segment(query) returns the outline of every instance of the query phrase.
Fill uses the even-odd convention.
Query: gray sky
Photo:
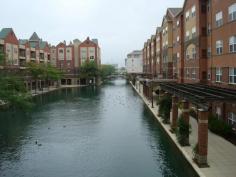
[[[61,41],[65,40],[68,42],[76,38],[80,39],[82,42],[88,35],[92,38],[98,38],[102,52],[102,63],[117,63],[120,65],[124,65],[124,59],[129,52],[136,49],[142,49],[144,42],[154,33],[157,26],[161,25],[162,19],[168,7],[182,7],[184,0],[6,0],[2,0],[1,4],[0,19],[0,28],[5,27],[13,27],[18,38],[29,38],[32,33],[36,31],[40,37],[55,45]]]

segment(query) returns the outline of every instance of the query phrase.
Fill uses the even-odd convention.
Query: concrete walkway
[[[182,153],[198,174],[201,177],[236,177],[236,146],[227,141],[219,136],[214,134],[209,131],[208,134],[208,163],[210,167],[208,168],[200,168],[193,162],[192,157],[192,149],[194,145],[195,145],[197,141],[197,137],[198,125],[196,120],[192,118],[190,118],[190,123],[192,128],[192,132],[190,135],[190,142],[191,146],[187,147],[181,147],[177,141],[176,136],[170,132],[170,125],[167,125],[163,124],[161,118],[157,116],[158,108],[155,101],[154,106],[154,108],[151,108],[151,102],[144,97],[143,92],[142,85],[138,84],[136,89],[132,84],[131,84],[157,119],[170,137]]]

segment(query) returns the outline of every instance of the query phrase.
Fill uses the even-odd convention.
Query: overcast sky
[[[116,63],[120,65],[124,65],[124,60],[126,56],[131,50],[142,49],[144,42],[154,33],[157,26],[161,25],[162,19],[168,7],[182,7],[184,0],[2,0],[1,4],[0,19],[0,28],[5,27],[12,27],[14,30],[18,38],[29,38],[34,31],[37,32],[40,37],[52,44],[55,45],[64,40],[68,42],[76,38],[80,39],[82,42],[88,36],[98,39],[102,53],[102,63]]]

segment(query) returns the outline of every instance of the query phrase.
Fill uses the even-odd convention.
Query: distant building
[[[128,54],[125,62],[126,68],[127,73],[142,73],[143,71],[143,55],[142,51],[137,50],[135,51],[131,52],[133,53]]]

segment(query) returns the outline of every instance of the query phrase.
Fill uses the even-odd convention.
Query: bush
[[[172,100],[170,96],[164,96],[158,101],[159,109],[159,114],[162,118],[163,119],[163,123],[169,123],[171,107],[172,107]]]
[[[177,139],[181,146],[188,146],[189,144],[189,135],[191,132],[191,126],[184,121],[186,120],[184,120],[182,115],[181,115],[178,120],[178,122],[176,132]]]
[[[231,135],[232,131],[232,127],[226,123],[223,119],[217,119],[219,118],[215,115],[210,115],[209,118],[209,122],[208,126],[211,132],[212,131],[214,133],[224,137],[227,137]]]

